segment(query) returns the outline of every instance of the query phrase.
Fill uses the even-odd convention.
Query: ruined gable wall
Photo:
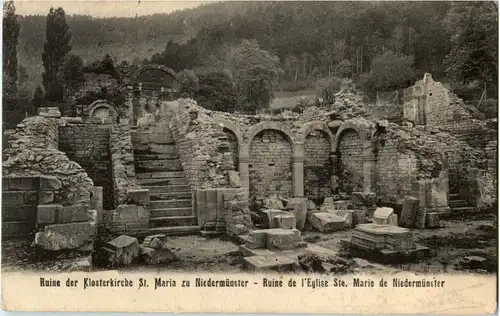
[[[304,167],[304,192],[306,197],[313,200],[319,199],[322,197],[326,197],[331,195],[331,185],[330,178],[332,175],[333,170],[330,164],[330,155],[331,147],[327,137],[323,131],[313,131],[307,135],[304,145],[305,156]]]
[[[113,208],[113,186],[112,179],[110,149],[109,150],[111,126],[83,124],[73,125],[67,125],[58,127],[59,149],[67,155],[69,159],[76,162],[85,170],[96,186],[103,186],[103,207],[108,210]]]
[[[78,203],[83,203],[88,205],[90,202],[90,189],[93,185],[93,181],[79,164],[69,159],[63,152],[58,150],[58,120],[53,118],[48,118],[37,116],[27,118],[16,127],[16,131],[10,136],[4,152],[5,158],[2,172],[4,177],[9,176],[27,177],[44,175],[49,176],[54,176],[61,181],[61,186],[60,190],[55,191],[53,201],[65,205],[70,205]]]

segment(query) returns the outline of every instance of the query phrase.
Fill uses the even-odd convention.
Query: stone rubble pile
[[[102,265],[114,267],[126,266],[135,263],[145,263],[149,265],[160,265],[169,263],[177,260],[175,255],[167,248],[167,237],[163,234],[158,234],[145,237],[141,245],[137,238],[125,235],[121,235],[106,243],[106,245],[98,249],[97,254],[98,262]]]

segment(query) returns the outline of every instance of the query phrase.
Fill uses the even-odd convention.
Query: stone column
[[[376,158],[374,154],[372,148],[372,144],[369,142],[365,142],[362,155],[363,161],[363,180],[364,192],[369,193],[376,192]]]
[[[292,161],[292,170],[293,192],[293,197],[304,197],[304,159],[305,161],[304,152],[304,143],[298,143],[294,145]]]

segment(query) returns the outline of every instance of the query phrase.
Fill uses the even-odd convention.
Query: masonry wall
[[[278,194],[282,196],[292,196],[292,145],[281,132],[273,130],[264,130],[255,136],[252,140],[250,146],[250,161],[249,166],[250,188],[250,196],[264,197],[266,195]]]
[[[111,168],[111,160],[109,147],[111,126],[89,125],[76,125],[74,126],[63,126],[59,127],[59,149],[65,153],[69,159],[78,163],[87,173],[94,183],[94,185],[103,187],[103,205],[104,209],[113,209],[114,205],[113,198],[113,188]]]
[[[26,118],[22,123],[18,124],[15,131],[9,136],[8,143],[4,145],[4,159],[2,169],[2,173],[3,177],[10,176],[14,177],[53,176],[60,182],[60,188],[54,192],[53,201],[65,205],[72,205],[77,203],[90,204],[90,190],[93,185],[93,183],[83,168],[77,163],[68,159],[66,155],[58,149],[58,125],[60,122],[56,119],[37,116]]]
[[[339,171],[340,185],[342,190],[348,193],[355,191],[363,191],[363,170],[362,145],[358,134],[352,130],[346,130],[341,136],[338,147],[338,151],[340,160],[339,162],[340,166]]]
[[[232,154],[233,159],[234,163],[234,168],[237,172],[239,168],[239,146],[238,141],[236,136],[233,132],[226,128],[223,129],[223,130],[225,134],[228,138],[229,148],[229,150]]]
[[[376,176],[377,180],[376,185],[376,192],[379,197],[386,201],[396,202],[398,198],[402,198],[406,195],[411,195],[411,188],[412,182],[416,180],[418,172],[419,164],[418,159],[414,152],[410,151],[403,153],[398,150],[398,142],[394,140],[388,140],[380,150],[377,155],[376,170]]]
[[[304,145],[305,156],[304,167],[304,192],[305,196],[312,200],[331,195],[331,185],[330,178],[332,175],[332,170],[329,159],[330,153],[330,144],[325,133],[321,131],[314,131],[307,135]]]

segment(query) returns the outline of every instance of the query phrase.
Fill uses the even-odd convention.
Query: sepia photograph
[[[142,311],[171,311],[224,312],[214,303],[232,287],[235,302],[250,296],[278,295],[276,305],[260,302],[234,307],[239,312],[305,312],[294,297],[313,289],[311,304],[303,305],[307,312],[440,313],[495,312],[497,304],[498,235],[498,3],[494,1],[453,2],[449,1],[56,1],[7,0],[3,3],[1,264],[3,308],[9,310],[91,310],[104,308],[102,297],[115,292],[106,311],[136,311],[137,306],[115,304],[142,291],[185,297],[187,309],[171,305],[148,307],[145,293]],[[351,302],[321,299],[339,294],[343,287],[351,295],[381,297],[393,292],[400,305],[352,306]],[[198,288],[215,297],[195,303],[203,294],[180,288]],[[69,297],[84,297],[86,288],[95,298],[75,304]],[[439,295],[457,295],[464,295],[468,301],[436,299]],[[69,298],[66,305],[49,299],[57,293]],[[30,297],[39,297],[39,303],[28,303]]]

